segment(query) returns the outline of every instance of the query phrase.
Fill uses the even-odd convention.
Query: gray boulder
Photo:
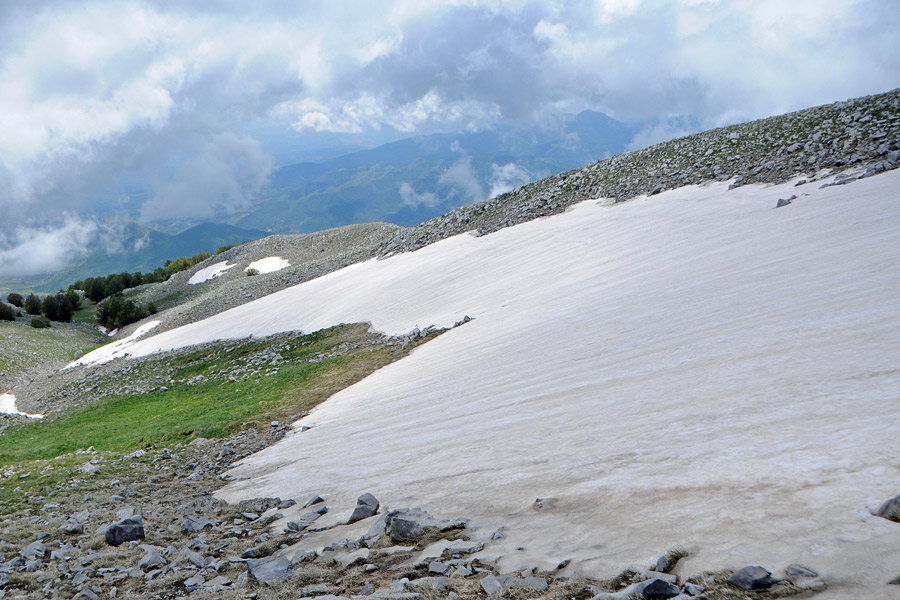
[[[125,542],[141,539],[145,538],[142,516],[134,516],[122,520],[108,527],[105,534],[105,538],[107,543],[112,546],[118,546]]]
[[[214,526],[213,522],[207,518],[190,516],[185,516],[180,522],[182,532],[187,534],[192,533],[197,533],[208,527]]]
[[[365,493],[358,498],[357,505],[353,512],[348,520],[348,524],[370,517],[376,514],[380,506],[379,502],[371,493]]]
[[[466,519],[448,520],[439,520],[422,510],[417,508],[392,511],[387,515],[386,522],[392,541],[401,543],[406,542],[415,542],[430,530],[445,531],[464,527],[467,521]]]
[[[431,577],[424,577],[410,581],[406,584],[406,588],[414,592],[439,592],[448,589],[451,585],[451,580],[447,577],[433,576]]]
[[[142,569],[147,569],[159,566],[163,566],[167,564],[166,560],[155,550],[151,550],[143,556],[137,565]]]
[[[760,566],[746,566],[733,574],[729,579],[730,583],[744,590],[749,591],[769,588],[773,583],[771,576],[771,572]]]
[[[271,556],[264,558],[247,560],[248,571],[251,576],[258,581],[265,584],[271,584],[285,581],[290,578],[293,568],[291,561],[285,557],[279,557]]]
[[[630,600],[634,598],[641,598],[651,600],[655,600],[661,598],[673,598],[680,595],[680,591],[677,586],[661,578],[653,578],[633,584],[617,592],[601,592],[594,596],[593,600]]]
[[[495,595],[516,590],[522,590],[528,592],[541,592],[546,590],[548,586],[545,579],[537,577],[532,577],[520,578],[509,576],[496,576],[491,574],[481,580],[481,586],[487,595]]]
[[[883,503],[877,512],[876,515],[895,522],[900,522],[900,494],[894,497],[889,499]]]
[[[41,541],[36,541],[24,547],[19,553],[25,560],[31,560],[43,558],[47,552],[46,546]]]
[[[802,577],[813,578],[818,577],[818,573],[804,566],[797,564],[791,564],[786,568],[785,572],[788,577]]]

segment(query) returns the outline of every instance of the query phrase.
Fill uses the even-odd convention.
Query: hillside
[[[43,527],[49,547],[88,561],[60,584],[67,595],[86,589],[135,593],[145,584],[156,595],[214,594],[218,597],[366,596],[483,598],[487,594],[558,599],[695,596],[735,600],[747,597],[892,598],[900,576],[892,559],[900,534],[890,499],[899,493],[900,472],[884,451],[895,443],[900,269],[900,90],[713,131],[601,160],[408,228],[379,224],[258,240],[209,259],[168,281],[128,292],[160,303],[163,311],[45,380],[13,390],[21,408],[50,413],[45,422],[14,427],[0,438],[3,501],[16,516],[1,540],[15,553]],[[146,541],[110,550],[99,535],[125,501],[143,512]],[[10,588],[37,593],[51,570],[42,562],[26,573],[24,560],[11,568]],[[751,593],[738,575],[756,564],[772,573]],[[66,538],[56,531],[80,518],[90,526]],[[251,264],[279,269],[247,276]],[[192,487],[216,495],[189,498]],[[82,499],[92,508],[76,519]]]

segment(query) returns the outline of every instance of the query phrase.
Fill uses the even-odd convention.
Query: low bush
[[[30,325],[35,328],[47,328],[51,327],[50,321],[47,317],[43,316],[39,316],[32,319]]]
[[[250,268],[245,270],[245,272],[247,276],[254,276],[259,275],[259,271],[254,268]]]

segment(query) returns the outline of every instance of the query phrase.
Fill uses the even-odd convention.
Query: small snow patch
[[[255,269],[259,274],[263,274],[278,271],[290,266],[289,261],[280,257],[274,256],[261,259],[253,262],[249,264],[245,271],[249,271],[251,269]]]
[[[16,400],[13,394],[5,393],[0,395],[0,413],[22,415],[32,418],[43,418],[43,414],[30,414],[18,410],[16,406]]]
[[[112,359],[128,355],[123,349],[156,327],[160,324],[160,320],[153,320],[146,323],[137,328],[130,336],[103,346],[92,351],[81,358],[66,365],[65,369],[80,365],[101,363],[110,361]]]
[[[188,284],[195,285],[209,280],[219,276],[227,270],[235,266],[236,264],[228,265],[226,260],[204,268],[194,273],[188,281]]]

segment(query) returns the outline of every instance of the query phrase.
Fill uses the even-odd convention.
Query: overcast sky
[[[900,87],[900,2],[893,0],[615,0],[540,2],[471,1],[249,2],[238,0],[217,2],[180,0],[79,2],[0,2],[0,227],[0,278],[55,270],[103,231],[95,204],[139,176],[151,186],[137,213],[145,221],[161,218],[199,219],[250,204],[278,160],[261,131],[293,131],[312,144],[325,134],[392,135],[489,128],[501,122],[528,123],[589,108],[646,127],[634,143],[639,146],[685,132],[685,122],[708,128]]]

